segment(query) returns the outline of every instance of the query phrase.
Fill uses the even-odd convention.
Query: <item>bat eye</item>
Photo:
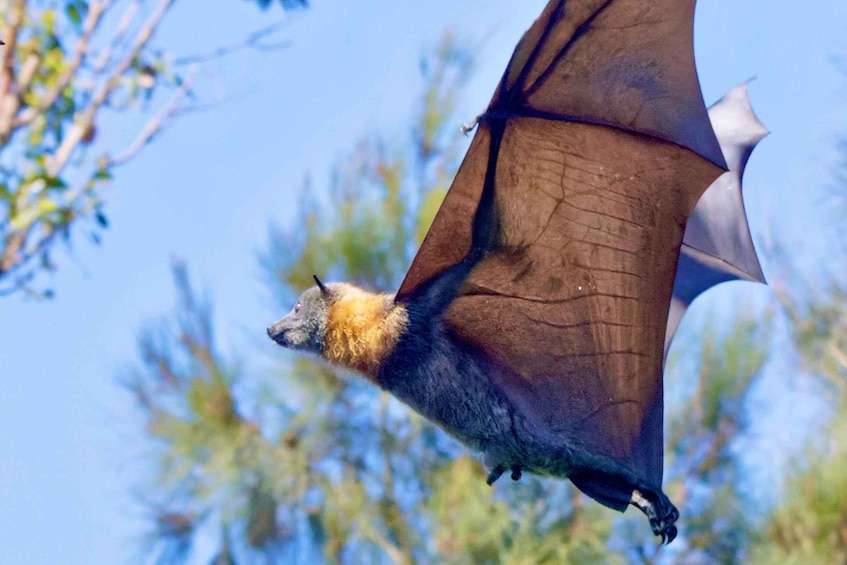
[[[294,310],[294,312],[295,314],[299,312],[302,306],[300,302],[299,302],[295,305]]]

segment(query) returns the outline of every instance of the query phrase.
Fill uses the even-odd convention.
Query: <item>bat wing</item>
[[[687,218],[705,189],[727,168],[703,103],[694,65],[692,39],[694,0],[553,0],[520,41],[448,193],[398,293],[397,302],[409,301],[419,286],[461,261],[470,250],[473,218],[484,186],[493,182],[495,198],[494,246],[469,276],[445,316],[458,337],[493,359],[492,379],[532,426],[566,444],[576,463],[570,478],[588,470],[593,479],[576,484],[602,503],[622,511],[632,492],[610,482],[603,484],[604,471],[623,468],[641,484],[660,490],[662,475],[662,372],[664,336],[678,255]]]
[[[681,320],[690,303],[702,293],[721,282],[736,280],[765,281],[752,240],[742,197],[742,178],[746,164],[755,147],[769,132],[757,118],[750,106],[746,83],[734,88],[709,109],[709,115],[729,169],[706,190],[689,218],[684,235],[674,287],[665,340],[665,357]]]

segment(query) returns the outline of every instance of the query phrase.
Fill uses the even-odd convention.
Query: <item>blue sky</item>
[[[120,170],[107,198],[111,226],[98,248],[79,238],[72,254],[61,259],[60,272],[49,280],[58,297],[39,303],[18,295],[0,300],[0,563],[121,563],[135,560],[143,531],[143,511],[132,503],[130,489],[146,475],[140,423],[116,378],[135,358],[135,337],[140,325],[170,310],[174,297],[168,265],[173,254],[188,260],[194,282],[214,296],[218,335],[225,351],[236,351],[253,367],[276,352],[262,338],[266,324],[279,314],[261,282],[255,254],[265,246],[269,221],[290,219],[305,175],[319,188],[329,168],[360,136],[377,131],[401,137],[420,89],[418,60],[447,27],[480,46],[477,71],[461,109],[470,118],[485,106],[516,41],[545,3],[540,0],[509,2],[501,0],[359,1],[314,0],[312,9],[292,18],[284,34],[292,45],[282,52],[249,54],[203,75],[208,89],[224,88],[231,100],[211,112],[190,116],[168,131],[136,160]],[[782,0],[699,0],[695,31],[695,48],[705,99],[710,104],[737,83],[757,75],[749,90],[755,110],[773,133],[760,144],[746,172],[745,196],[757,247],[778,234],[793,261],[811,273],[832,257],[825,238],[838,235],[825,196],[836,164],[835,141],[847,125],[847,78],[839,74],[834,59],[847,56],[847,3],[839,0],[812,0],[800,10]],[[161,45],[178,53],[201,51],[267,24],[279,11],[261,15],[250,3],[233,0],[212,3],[186,0],[175,7],[158,38]],[[697,300],[692,318],[704,318],[712,309],[768,299],[768,288],[738,283]],[[118,120],[99,124],[106,138],[129,135]]]

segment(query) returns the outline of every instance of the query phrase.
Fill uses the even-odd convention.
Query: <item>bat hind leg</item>
[[[502,476],[507,469],[507,467],[502,465],[497,465],[491,470],[485,482],[490,486]],[[522,469],[520,465],[513,465],[511,468],[511,477],[513,481],[518,481],[522,476]]]
[[[485,482],[490,486],[493,485],[502,475],[506,471],[506,467],[502,465],[497,465],[492,468]]]
[[[675,523],[679,516],[678,510],[662,492],[641,491],[633,489],[630,504],[640,509],[648,518],[654,534],[661,537],[663,543],[668,544],[674,540],[677,534]]]

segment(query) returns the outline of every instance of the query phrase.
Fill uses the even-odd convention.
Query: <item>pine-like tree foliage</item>
[[[847,288],[842,280],[831,280],[825,284],[803,285],[795,275],[791,294],[783,293],[783,305],[803,367],[824,389],[823,402],[834,417],[816,433],[806,451],[806,457],[794,463],[776,507],[758,536],[751,555],[754,562],[792,565],[804,563],[847,563]]]

